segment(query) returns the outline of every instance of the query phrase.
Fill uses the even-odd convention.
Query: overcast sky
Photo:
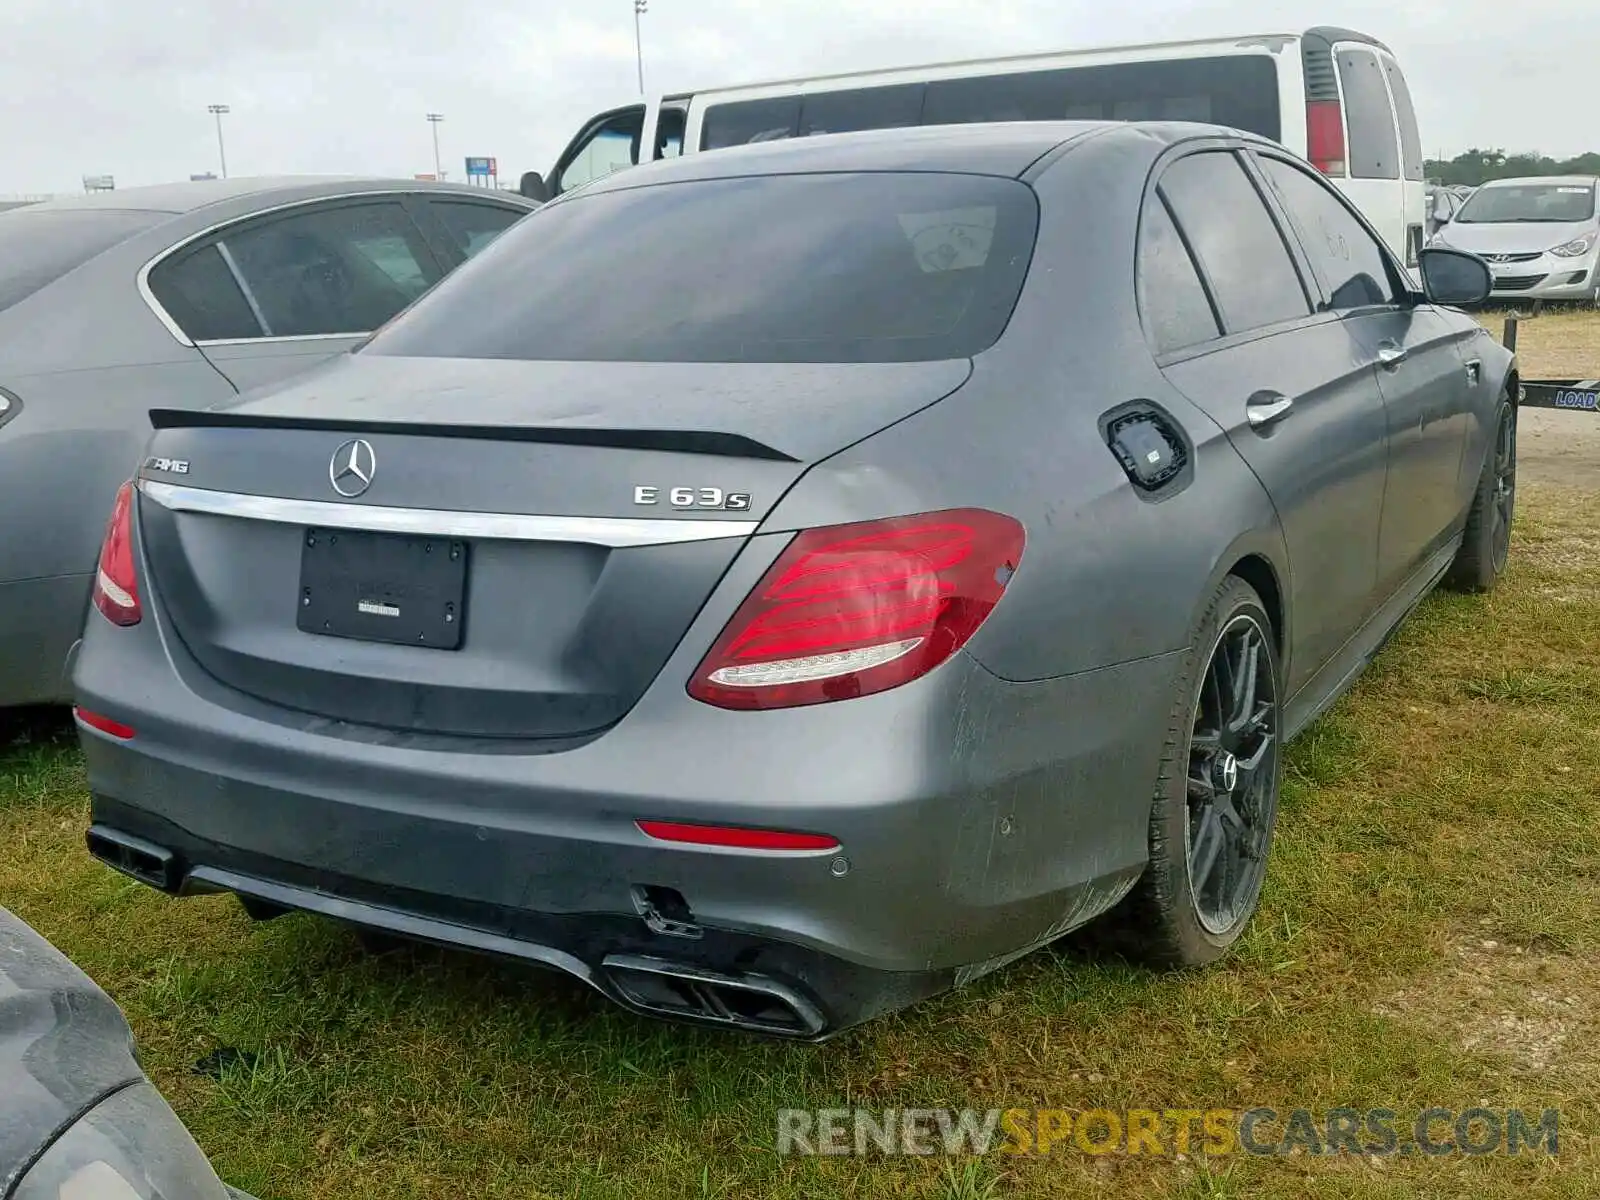
[[[529,168],[544,171],[586,116],[637,98],[631,0],[0,0],[0,193],[76,191],[84,174],[114,174],[119,187],[175,179],[219,167],[210,103],[230,104],[224,127],[230,174],[367,173],[408,176],[434,168],[427,111],[445,115],[439,131],[445,170],[458,178],[466,155],[496,155],[504,181]],[[1482,145],[1569,155],[1600,148],[1596,72],[1600,67],[1600,26],[1590,0],[1144,0],[1115,5],[1096,0],[650,0],[643,27],[647,90],[689,88],[791,75],[1106,44],[1297,29],[1325,22],[1361,29],[1391,44],[1411,80],[1428,155]]]

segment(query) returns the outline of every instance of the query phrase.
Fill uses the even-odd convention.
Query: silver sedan
[[[347,350],[537,205],[511,193],[410,181],[282,178],[189,183],[122,190],[31,205],[0,213],[0,707],[66,701],[71,691],[63,675],[64,658],[82,627],[107,506],[135,463],[152,407],[202,408],[293,374]]]
[[[1477,253],[1488,261],[1494,278],[1492,300],[1532,299],[1600,302],[1600,221],[1596,198],[1600,181],[1591,176],[1504,179],[1483,184],[1436,234],[1431,244]]]

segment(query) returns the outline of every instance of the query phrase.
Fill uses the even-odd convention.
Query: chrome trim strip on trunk
[[[137,488],[150,500],[170,510],[306,526],[472,539],[572,542],[619,548],[746,537],[754,533],[760,521],[708,519],[698,520],[552,516],[391,507],[282,498],[187,487],[141,478]]]

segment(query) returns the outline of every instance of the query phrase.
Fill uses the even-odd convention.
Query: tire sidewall
[[[1271,815],[1262,854],[1270,858],[1281,786],[1283,762],[1282,706],[1283,676],[1271,619],[1257,593],[1239,577],[1229,575],[1218,587],[1192,633],[1187,665],[1180,682],[1176,715],[1152,812],[1153,853],[1149,869],[1163,875],[1161,891],[1171,899],[1167,918],[1186,962],[1200,964],[1219,958],[1241,937],[1254,915],[1264,874],[1258,879],[1238,921],[1226,932],[1218,935],[1205,928],[1196,912],[1187,859],[1189,745],[1201,688],[1223,631],[1239,618],[1247,616],[1258,625],[1268,650],[1279,710],[1278,748],[1273,760],[1270,799]]]
[[[1512,443],[1513,490],[1515,486],[1517,442],[1517,407],[1507,396],[1502,396],[1495,409],[1489,444],[1479,482],[1479,503],[1482,507],[1484,519],[1480,520],[1479,533],[1483,540],[1479,550],[1484,576],[1480,583],[1483,590],[1490,590],[1497,581],[1505,566],[1497,561],[1495,542],[1495,523],[1493,510],[1496,499],[1496,470],[1501,422],[1509,419]],[[1509,530],[1508,532],[1507,563],[1509,563]],[[1515,497],[1513,493],[1513,519]]]

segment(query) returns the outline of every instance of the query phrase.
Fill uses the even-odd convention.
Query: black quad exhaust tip
[[[134,836],[100,825],[93,825],[86,834],[87,848],[92,856],[133,879],[167,893],[176,894],[181,884],[181,872],[176,855],[167,849]]]
[[[759,974],[728,974],[662,959],[628,955],[609,955],[602,962],[600,969],[624,1005],[647,1015],[714,1025],[783,1038],[816,1039],[826,1029],[826,1021],[819,1007],[790,984]]]

